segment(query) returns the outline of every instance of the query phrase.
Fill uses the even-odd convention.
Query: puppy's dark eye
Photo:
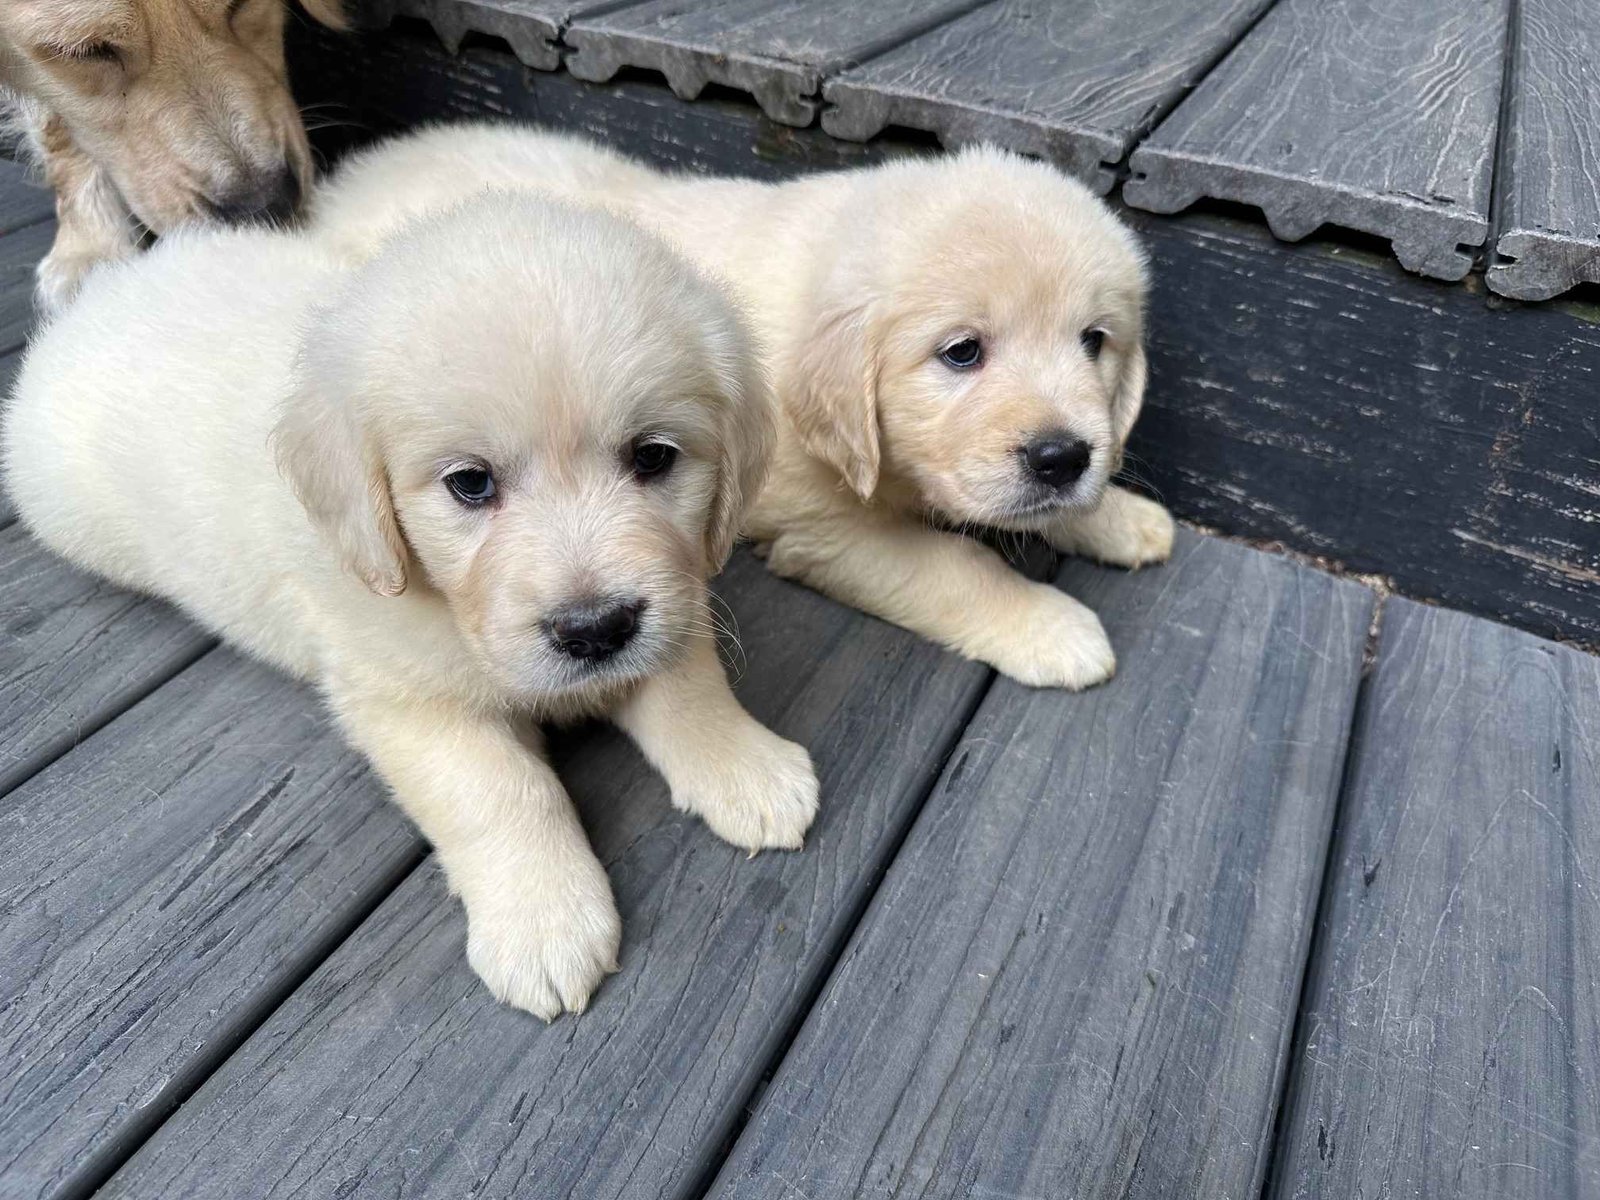
[[[632,468],[636,477],[643,479],[662,476],[672,469],[679,453],[678,448],[669,443],[657,440],[640,440],[634,443],[632,459]]]
[[[1080,342],[1089,358],[1096,361],[1101,353],[1106,335],[1104,330],[1096,328],[1089,328],[1080,333]]]
[[[444,483],[452,495],[462,504],[475,507],[486,503],[496,495],[496,485],[491,473],[487,468],[471,467],[457,470],[445,476]]]
[[[939,357],[947,366],[957,370],[965,370],[980,365],[983,356],[982,345],[978,338],[968,337],[947,346],[939,352]]]

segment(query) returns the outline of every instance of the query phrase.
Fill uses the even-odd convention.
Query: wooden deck
[[[1170,214],[1207,197],[1259,207],[1277,236],[1298,241],[1327,224],[1387,238],[1405,269],[1448,281],[1486,267],[1488,288],[1508,297],[1539,301],[1600,278],[1600,23],[1587,0],[1165,0],[1150,4],[1112,4],[1097,0],[705,0],[357,0],[373,24],[401,15],[429,19],[452,48],[473,32],[505,38],[527,66],[605,82],[628,67],[660,72],[679,96],[693,99],[712,83],[748,92],[773,121],[801,127],[817,121],[837,138],[867,139],[892,126],[932,133],[948,146],[983,139],[1049,157],[1106,193],[1118,187],[1129,205]]]
[[[0,512],[0,1197],[516,1197],[520,1198],[1129,1197],[1600,1197],[1600,880],[1600,659],[1476,618],[1395,598],[1383,604],[1363,586],[1219,539],[1184,534],[1170,566],[1129,574],[1065,563],[1060,581],[1102,613],[1122,663],[1113,683],[1082,695],[1028,690],[770,574],[742,551],[717,585],[744,634],[740,696],[757,716],[814,751],[825,807],[803,853],[746,858],[667,806],[663,784],[615,732],[590,727],[559,739],[560,766],[611,875],[626,927],[621,967],[585,1015],[548,1025],[494,1004],[464,963],[464,921],[423,846],[307,690],[225,649],[168,608],[87,578],[43,551]],[[48,205],[0,173],[0,330],[26,328],[28,269],[51,235]]]

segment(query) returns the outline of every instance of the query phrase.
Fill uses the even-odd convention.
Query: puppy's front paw
[[[721,839],[754,853],[762,849],[799,849],[818,809],[819,786],[810,757],[804,749],[751,720],[748,732],[723,752],[705,762],[692,778],[675,778],[672,799],[675,807],[699,815]]]
[[[468,916],[468,962],[496,999],[550,1021],[564,1011],[581,1013],[607,973],[616,971],[622,924],[603,867],[585,846],[587,862],[529,864],[524,872],[476,882],[463,890]]]
[[[1115,489],[1108,492],[1097,511],[1070,524],[1056,546],[1063,551],[1082,555],[1108,565],[1131,568],[1163,562],[1170,557],[1174,543],[1175,523],[1169,511],[1153,500],[1129,491]]]
[[[42,315],[51,316],[59,314],[72,300],[90,271],[102,263],[124,257],[123,253],[106,253],[88,250],[71,250],[54,249],[39,263],[36,273],[35,303]]]
[[[1081,690],[1112,678],[1116,668],[1115,656],[1106,633],[1094,612],[1069,596],[1041,583],[1033,592],[1029,610],[1001,630],[977,656],[1010,677],[1030,686]]]

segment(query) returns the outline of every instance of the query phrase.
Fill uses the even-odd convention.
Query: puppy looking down
[[[817,807],[817,785],[807,753],[757,724],[732,697],[710,634],[706,579],[721,566],[766,464],[772,413],[746,334],[725,295],[654,238],[618,219],[529,196],[490,195],[405,227],[370,263],[350,273],[295,236],[242,232],[180,236],[90,281],[78,301],[31,347],[12,401],[2,449],[10,489],[30,530],[69,559],[124,585],[172,599],[235,644],[321,687],[351,741],[367,755],[432,844],[467,913],[469,962],[498,998],[547,1018],[582,1008],[618,955],[620,923],[607,878],[540,746],[534,722],[603,712],[619,723],[669,782],[673,800],[741,848],[798,847]]]
[[[1146,374],[1141,321],[1146,285],[1142,254],[1130,234],[1089,191],[1045,165],[989,148],[776,184],[666,176],[582,141],[501,125],[434,127],[347,160],[312,206],[311,234],[348,261],[362,261],[405,218],[489,185],[541,189],[603,205],[643,222],[731,284],[751,308],[783,411],[773,472],[745,524],[773,570],[916,631],[1031,685],[1083,688],[1111,677],[1115,657],[1095,613],[1059,590],[1024,578],[986,546],[949,530],[970,525],[1040,533],[1057,549],[1132,568],[1170,555],[1174,522],[1159,504],[1108,483],[1141,406]]]

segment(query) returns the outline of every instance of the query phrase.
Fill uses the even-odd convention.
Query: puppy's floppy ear
[[[1116,383],[1112,406],[1113,427],[1116,445],[1120,448],[1128,437],[1142,408],[1147,378],[1147,362],[1142,338],[1136,338],[1128,352],[1124,355]]]
[[[335,30],[344,31],[350,28],[350,20],[346,5],[346,0],[300,0],[301,5],[310,16],[322,25]]]
[[[822,302],[812,314],[809,327],[790,356],[782,385],[787,414],[810,454],[832,465],[862,500],[870,500],[877,487],[880,464],[877,388],[880,349],[869,302]]]
[[[730,555],[744,517],[765,481],[775,435],[774,400],[766,381],[755,364],[754,350],[746,352],[743,369],[734,371],[727,384],[728,404],[723,415],[717,485],[706,533],[706,557],[710,574],[719,571]]]
[[[406,588],[406,551],[393,511],[388,478],[379,451],[365,432],[354,403],[338,389],[326,385],[311,364],[302,361],[296,386],[283,407],[272,437],[278,468],[290,483],[314,526],[337,547],[344,565],[378,595],[398,595]]]

